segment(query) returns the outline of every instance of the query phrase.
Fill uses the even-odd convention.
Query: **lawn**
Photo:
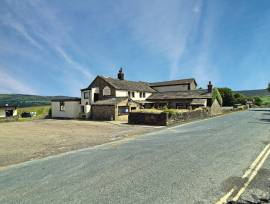
[[[32,106],[34,107],[30,107],[18,108],[18,116],[20,117],[19,120],[20,121],[30,121],[35,119],[39,119],[43,118],[47,116],[49,112],[49,110],[51,106]],[[35,116],[31,118],[21,118],[20,115],[24,112],[36,112],[36,116]]]

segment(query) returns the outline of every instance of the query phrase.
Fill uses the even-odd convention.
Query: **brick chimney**
[[[208,86],[208,93],[211,93],[213,89],[213,85],[212,85],[211,81],[209,81]]]
[[[118,79],[120,80],[124,80],[124,76],[123,69],[121,67],[118,73]]]

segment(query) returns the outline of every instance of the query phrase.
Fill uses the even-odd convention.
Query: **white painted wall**
[[[100,93],[99,88],[100,87],[94,87],[96,88],[92,88],[90,92],[90,103],[94,103],[94,93]]]
[[[6,116],[5,113],[5,109],[1,108],[0,109],[0,118],[2,118]]]
[[[80,101],[65,101],[64,110],[65,111],[60,111],[60,102],[58,101],[53,101],[52,103],[51,101],[52,113],[52,117],[55,118],[79,118],[80,113],[81,109],[81,106]]]
[[[128,91],[122,90],[116,90],[116,97],[127,97],[128,95]]]
[[[16,108],[13,112],[13,116],[17,116],[17,110]]]
[[[152,93],[146,92],[145,93],[145,97],[140,97],[140,92],[136,91],[135,90],[135,94],[133,98],[132,96],[132,92],[130,95],[131,99],[137,101],[141,101],[145,100],[150,96],[151,96]]]
[[[6,117],[6,110],[5,112],[6,108],[0,108],[0,118],[2,118]],[[16,109],[14,110],[13,111],[13,116],[17,116],[17,109]]]

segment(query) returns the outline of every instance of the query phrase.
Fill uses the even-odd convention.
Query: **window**
[[[135,92],[132,92],[132,96],[134,99],[135,95]]]
[[[144,99],[146,95],[144,91],[143,93],[143,97]]]
[[[84,92],[84,99],[89,99],[89,92]]]
[[[84,106],[81,106],[81,113],[84,113],[85,111]]]
[[[64,111],[65,102],[64,101],[60,101],[60,111]]]
[[[131,94],[130,90],[129,92],[128,90],[128,96],[130,99]]]
[[[143,96],[143,93],[141,91],[140,93],[140,98],[144,97]]]
[[[107,86],[105,86],[103,90],[103,96],[110,96],[111,94],[111,89]]]

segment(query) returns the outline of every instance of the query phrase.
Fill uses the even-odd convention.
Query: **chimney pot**
[[[118,79],[120,80],[124,80],[124,76],[123,69],[121,67],[118,73]]]
[[[213,89],[213,85],[212,85],[211,81],[209,81],[208,88],[208,93],[211,93]]]

